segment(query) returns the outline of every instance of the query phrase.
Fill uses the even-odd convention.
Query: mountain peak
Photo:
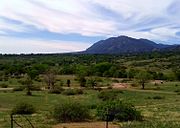
[[[89,48],[85,51],[85,53],[92,54],[115,54],[130,53],[134,53],[149,52],[162,49],[168,47],[169,45],[158,44],[150,40],[141,38],[139,39],[134,38],[122,35],[122,36],[115,37],[111,37],[105,40],[98,41],[98,42],[94,44]]]

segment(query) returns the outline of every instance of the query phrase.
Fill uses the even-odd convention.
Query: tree
[[[32,95],[31,91],[33,82],[31,78],[28,76],[27,76],[24,82],[23,82],[26,87],[25,86],[27,93],[26,91],[26,95],[31,96]]]
[[[37,70],[33,69],[29,69],[27,73],[28,76],[33,80],[34,79],[39,75]]]
[[[180,70],[176,70],[175,73],[176,79],[180,81]]]
[[[70,79],[67,79],[67,85],[69,88],[71,83]]]
[[[97,87],[97,83],[96,78],[90,77],[92,78],[88,79],[88,82],[87,82],[90,87],[95,88],[96,85]]]
[[[117,100],[113,100],[105,102],[104,102],[98,105],[97,110],[97,114],[96,114],[100,119],[106,121],[104,120],[112,121],[116,120],[117,121],[130,121],[137,120],[141,121],[142,119],[141,113],[138,111],[136,109],[132,104],[127,103]]]
[[[77,77],[77,79],[81,87],[85,87],[86,83],[86,79],[85,76],[81,75]]]
[[[44,76],[44,80],[48,87],[48,89],[54,89],[55,84],[56,80],[56,76],[54,71],[53,70],[49,70]]]
[[[26,91],[26,95],[30,96],[33,94],[31,92],[32,88],[33,84],[32,86],[33,82],[33,78],[34,79],[39,75],[37,71],[35,70],[29,69],[27,73],[27,75],[24,82],[23,82],[26,87],[27,93]]]
[[[106,74],[108,73],[105,73],[106,72],[112,67],[112,64],[107,62],[101,62],[103,63],[99,63],[94,66],[93,70],[94,74],[99,76],[103,76],[104,73]]]
[[[148,72],[144,71],[140,71],[135,77],[137,79],[139,84],[141,84],[143,90],[145,87],[145,83],[147,83],[150,78],[151,80],[151,76]]]

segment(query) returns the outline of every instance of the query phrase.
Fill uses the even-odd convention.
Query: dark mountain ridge
[[[180,45],[172,45],[158,44],[150,40],[146,39],[141,39],[143,38],[137,39],[131,37],[125,36],[120,36],[118,37],[112,37],[105,40],[98,41],[98,42],[94,44],[85,51],[82,53],[89,54],[116,54],[133,53],[141,53],[148,52],[159,51],[163,50],[168,51],[170,49],[176,49],[177,46],[180,46]]]

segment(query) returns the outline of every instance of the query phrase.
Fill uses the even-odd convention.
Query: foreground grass
[[[169,127],[174,127],[174,125],[178,126],[180,121],[180,95],[173,90],[178,90],[180,86],[176,86],[177,83],[167,83],[160,86],[161,90],[153,90],[154,86],[152,85],[146,90],[142,90],[139,88],[128,88],[121,93],[119,93],[117,98],[131,103],[135,105],[138,110],[142,111],[145,121],[141,122],[121,123],[120,122],[119,126],[124,127],[135,127],[140,128],[144,126],[148,125],[148,127],[160,127],[160,128],[164,126]],[[21,101],[25,101],[30,103],[34,105],[37,109],[37,113],[29,117],[32,122],[36,127],[41,128],[47,128],[51,127],[56,124],[52,119],[51,115],[51,111],[53,110],[54,105],[61,101],[68,100],[77,100],[82,102],[88,106],[92,109],[92,116],[94,116],[95,111],[93,110],[96,106],[102,102],[97,96],[99,92],[94,90],[84,90],[84,94],[82,95],[67,96],[60,94],[58,95],[54,94],[50,94],[44,91],[37,92],[33,92],[33,96],[26,96],[24,91],[22,92],[0,91],[0,128],[10,128],[10,118],[9,114],[14,105]],[[16,118],[25,124],[22,118]],[[165,93],[169,91],[171,93]]]

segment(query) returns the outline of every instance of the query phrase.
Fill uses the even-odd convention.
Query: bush
[[[154,96],[153,99],[165,99],[165,97],[161,96]]]
[[[112,100],[117,99],[117,97],[118,95],[123,93],[123,91],[119,90],[103,90],[105,91],[101,91],[98,95],[98,98],[103,100],[104,101]]]
[[[41,90],[40,86],[34,85],[32,86],[31,87],[31,91],[41,91]]]
[[[65,90],[61,87],[55,87],[54,89],[50,89],[49,92],[50,93],[54,94],[58,94],[63,93],[61,92]]]
[[[126,103],[121,102],[123,101],[110,101],[99,105],[97,109],[97,115],[99,118],[100,119],[104,121],[107,120],[107,114],[108,116],[108,121],[115,121],[113,120],[120,121],[129,121],[138,120],[142,120],[142,117],[140,112],[135,109],[133,105]]]
[[[1,83],[0,86],[2,88],[7,88],[9,86],[5,83]]]
[[[99,91],[99,92],[103,90],[102,88],[98,87],[93,89],[98,91]]]
[[[25,88],[25,86],[18,86],[14,88],[13,87],[13,91],[23,91]]]
[[[159,87],[155,87],[157,88],[153,88],[153,90],[163,90]]]
[[[53,113],[53,117],[59,122],[77,122],[84,121],[90,118],[90,113],[88,108],[81,103],[73,101],[70,101],[66,102],[62,102],[59,104],[55,106]]]
[[[112,82],[115,83],[119,83],[119,80],[115,79],[113,79]]]
[[[28,103],[22,102],[18,104],[12,109],[11,115],[12,113],[13,115],[16,114],[31,114],[35,113],[35,109],[33,105],[32,105]]]
[[[83,94],[83,90],[81,89],[68,89],[64,90],[62,94],[67,95],[79,95]]]
[[[178,89],[173,92],[177,92],[176,93],[180,92],[180,89]]]

